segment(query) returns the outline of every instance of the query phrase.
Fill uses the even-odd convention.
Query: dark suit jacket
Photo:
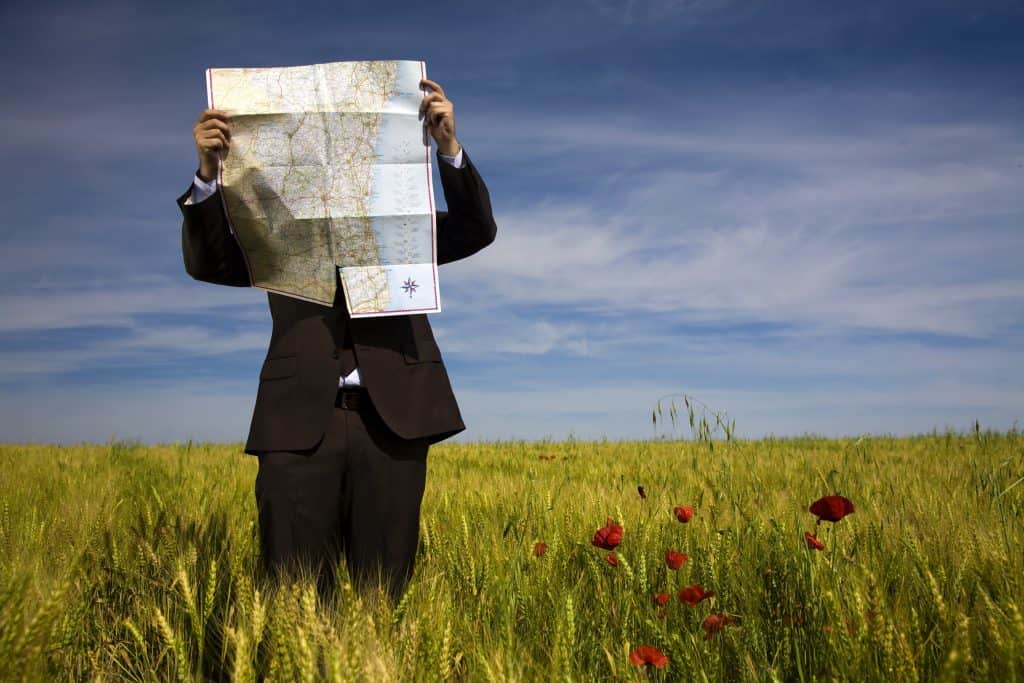
[[[322,438],[334,404],[340,370],[339,353],[346,326],[350,328],[360,379],[378,413],[393,432],[406,440],[424,438],[432,444],[465,429],[442,358],[426,314],[350,319],[339,282],[332,308],[267,292],[274,329],[260,375],[259,387],[245,450],[249,454],[274,450],[302,450],[314,448]],[[439,160],[438,165],[448,212],[437,211],[438,264],[443,264],[470,256],[495,240],[496,230],[486,186],[464,150],[464,167],[459,169]],[[182,246],[185,269],[196,280],[231,286],[252,286],[242,251],[229,229],[219,193],[196,205],[185,205],[192,188],[176,199],[183,215]]]

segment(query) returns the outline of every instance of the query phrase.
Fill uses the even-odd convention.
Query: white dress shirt
[[[203,180],[196,174],[193,179],[191,196],[185,200],[185,204],[197,204],[206,200],[216,192],[218,184],[216,177],[208,182]],[[339,387],[348,386],[361,386],[358,368],[354,368],[348,375],[339,377]],[[454,157],[438,153],[438,157],[445,162],[457,168],[462,168],[464,165],[462,148]]]

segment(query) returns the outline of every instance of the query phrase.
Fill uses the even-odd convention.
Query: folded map
[[[436,231],[429,142],[419,112],[426,64],[415,61],[362,61],[275,68],[213,68],[207,70],[208,106],[226,111],[233,126],[230,151],[221,163],[219,182],[229,225],[244,253],[253,287],[331,306],[339,278],[351,317],[428,313],[440,311],[436,258]]]

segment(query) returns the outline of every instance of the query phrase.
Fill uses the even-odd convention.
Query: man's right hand
[[[217,177],[220,160],[227,156],[230,147],[231,129],[228,114],[222,110],[207,108],[202,111],[193,129],[195,143],[199,159],[199,175],[202,180],[209,181]]]

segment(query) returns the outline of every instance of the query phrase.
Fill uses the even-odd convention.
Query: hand
[[[441,86],[435,82],[428,79],[421,79],[420,87],[428,87],[433,91],[424,97],[420,106],[420,115],[425,117],[425,121],[430,133],[437,143],[438,152],[450,156],[456,156],[461,148],[455,136],[454,106],[447,98]]]
[[[220,160],[226,157],[230,147],[231,129],[229,118],[226,112],[217,109],[207,108],[202,111],[193,129],[194,139],[199,159],[199,175],[201,179],[209,181],[217,177]]]

